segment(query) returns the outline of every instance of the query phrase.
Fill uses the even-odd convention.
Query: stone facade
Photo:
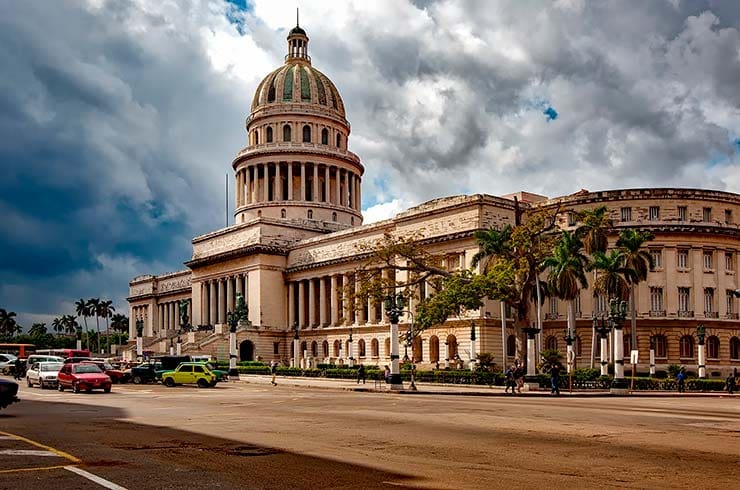
[[[303,366],[325,362],[348,363],[351,358],[367,364],[382,365],[390,363],[389,328],[383,305],[367,301],[355,306],[346,301],[347,292],[357,288],[356,271],[365,261],[362,245],[372,243],[388,234],[416,237],[431,253],[440,256],[448,269],[469,268],[477,248],[473,235],[478,230],[514,223],[515,201],[522,207],[560,208],[559,226],[565,229],[575,226],[574,215],[580,210],[606,204],[615,225],[612,246],[621,227],[648,229],[656,236],[648,248],[659,263],[637,290],[637,329],[641,371],[647,371],[647,354],[651,337],[659,344],[656,363],[659,370],[673,364],[696,365],[696,327],[699,322],[707,326],[707,370],[710,376],[740,366],[740,326],[736,299],[728,294],[737,288],[740,196],[724,192],[683,189],[636,189],[578,193],[552,199],[523,191],[509,196],[467,195],[434,199],[379,223],[361,226],[361,178],[364,170],[359,158],[347,149],[350,132],[340,95],[329,79],[312,67],[304,30],[295,30],[288,36],[289,50],[285,65],[267,76],[258,88],[247,123],[248,144],[232,162],[236,177],[235,225],[193,239],[193,253],[186,270],[160,276],[139,276],[130,282],[131,338],[135,337],[135,320],[144,320],[144,349],[164,353],[178,335],[178,301],[190,299],[188,314],[195,331],[179,334],[184,353],[206,353],[226,360],[228,356],[226,317],[235,308],[237,295],[242,294],[249,304],[249,326],[240,326],[237,336],[241,359],[302,359]],[[406,354],[424,366],[451,366],[471,359],[471,328],[476,329],[476,353],[491,352],[502,362],[513,362],[514,325],[499,302],[488,300],[483,307],[423,333]],[[606,303],[584,289],[577,303],[576,362],[580,367],[589,365],[593,315],[602,312]],[[538,347],[564,349],[565,303],[549,299],[542,308],[543,328]],[[407,328],[416,307],[413,298],[399,330]],[[431,293],[431,285],[420,285],[415,291],[416,300]],[[294,331],[298,332],[299,353],[293,352]],[[625,324],[625,340],[629,342],[629,318]],[[399,272],[395,280],[407,279]]]

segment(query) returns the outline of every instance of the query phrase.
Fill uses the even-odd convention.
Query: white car
[[[36,383],[42,390],[46,387],[50,387],[54,388],[58,386],[58,380],[57,376],[59,371],[62,367],[64,363],[56,362],[38,362],[31,365],[26,374],[27,385],[32,388]]]
[[[17,358],[15,355],[6,353],[0,353],[0,373],[5,374],[9,374],[10,368],[14,367],[14,363]]]

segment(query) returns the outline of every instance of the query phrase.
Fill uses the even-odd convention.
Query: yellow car
[[[187,362],[179,364],[177,368],[173,371],[167,371],[162,374],[162,381],[165,386],[169,387],[173,387],[180,384],[197,384],[199,387],[204,388],[215,386],[217,382],[217,377],[206,365],[198,363]]]

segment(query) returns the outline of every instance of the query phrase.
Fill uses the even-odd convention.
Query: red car
[[[82,364],[91,364],[95,365],[102,371],[111,378],[112,383],[124,383],[128,382],[129,374],[121,370],[115,369],[111,364],[106,361],[85,360],[80,362]]]
[[[64,364],[58,375],[58,390],[63,392],[65,388],[70,388],[76,393],[83,391],[90,392],[94,389],[102,389],[108,394],[111,390],[112,381],[110,377],[100,370],[97,365],[91,364],[71,363],[69,364]]]

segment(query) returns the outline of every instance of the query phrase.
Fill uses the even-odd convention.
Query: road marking
[[[81,460],[65,452],[43,444],[37,442],[19,435],[14,434],[2,431],[0,431],[0,435],[8,436],[16,440],[22,441],[45,450],[52,452],[59,456],[77,464],[81,463]]]
[[[98,476],[76,467],[72,466],[66,466],[63,468],[87,479],[99,485],[112,490],[127,490],[126,488],[116,484]]]
[[[45,450],[28,450],[8,449],[0,450],[0,455],[19,456],[31,456],[54,457],[61,457],[53,452]]]
[[[0,474],[5,474],[19,472],[25,472],[38,471],[47,470],[62,469],[66,467],[65,465],[58,465],[54,466],[42,467],[20,468],[3,470],[0,470]]]

